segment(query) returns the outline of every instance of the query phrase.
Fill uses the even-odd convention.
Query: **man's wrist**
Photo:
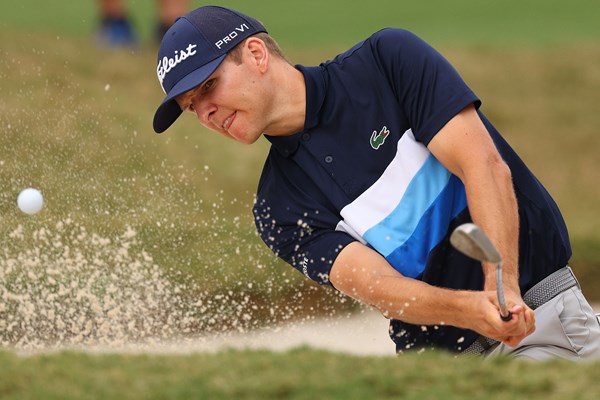
[[[520,290],[518,275],[518,267],[512,267],[504,265],[503,264],[502,286],[505,292],[511,291],[520,295],[521,291]],[[497,279],[496,264],[492,263],[484,263],[483,265],[485,277],[484,286],[484,290],[496,290],[497,286]]]

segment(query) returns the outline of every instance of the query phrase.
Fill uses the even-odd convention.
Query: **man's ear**
[[[257,66],[262,73],[266,72],[268,67],[269,57],[269,53],[265,44],[264,41],[256,37],[251,37],[246,40],[245,46],[252,60],[253,64]]]

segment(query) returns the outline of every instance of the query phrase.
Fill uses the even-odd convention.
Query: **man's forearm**
[[[376,308],[388,318],[397,319],[410,323],[425,325],[438,325],[442,324],[465,327],[469,324],[464,317],[465,313],[469,314],[469,318],[474,317],[468,307],[473,304],[474,292],[453,290],[433,286],[417,280],[405,277],[392,268],[389,264],[381,255],[357,242],[349,245],[341,252],[334,264],[330,277],[332,284],[340,291],[360,301]]]
[[[467,199],[471,216],[474,222],[481,227],[498,249],[503,259],[503,281],[506,289],[519,293],[518,280],[518,247],[519,225],[518,208],[513,188],[510,171],[502,160],[493,160],[489,169],[480,171],[475,175],[465,177],[465,185],[467,192]],[[486,290],[494,290],[496,284],[495,263],[483,263]],[[472,181],[477,181],[473,185]]]
[[[510,170],[498,152],[490,135],[473,106],[469,106],[450,120],[429,143],[428,147],[437,159],[454,174],[460,178],[466,189],[468,207],[474,222],[480,226],[498,249],[504,260],[504,276],[507,288],[514,291],[518,289],[518,208],[514,192]],[[484,270],[486,278],[485,287],[493,290],[496,280],[493,265],[485,265]]]
[[[509,322],[502,321],[499,317],[495,299],[495,291],[477,291],[455,290],[437,287],[420,281],[402,276],[380,254],[358,242],[354,242],[345,247],[337,257],[330,273],[330,282],[340,291],[362,302],[377,308],[387,317],[418,325],[449,325],[473,330],[483,335],[502,341],[514,335],[523,335],[519,326],[522,322],[520,316]]]

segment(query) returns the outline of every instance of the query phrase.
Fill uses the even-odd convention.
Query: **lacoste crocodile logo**
[[[376,150],[378,150],[380,146],[384,144],[385,140],[389,134],[390,133],[386,126],[385,125],[379,133],[376,132],[378,131],[373,131],[370,140],[371,147]]]

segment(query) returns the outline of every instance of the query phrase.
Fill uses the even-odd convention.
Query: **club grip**
[[[510,321],[512,318],[512,312],[508,311],[507,315],[503,316],[502,314],[500,315],[502,320],[505,321]]]

